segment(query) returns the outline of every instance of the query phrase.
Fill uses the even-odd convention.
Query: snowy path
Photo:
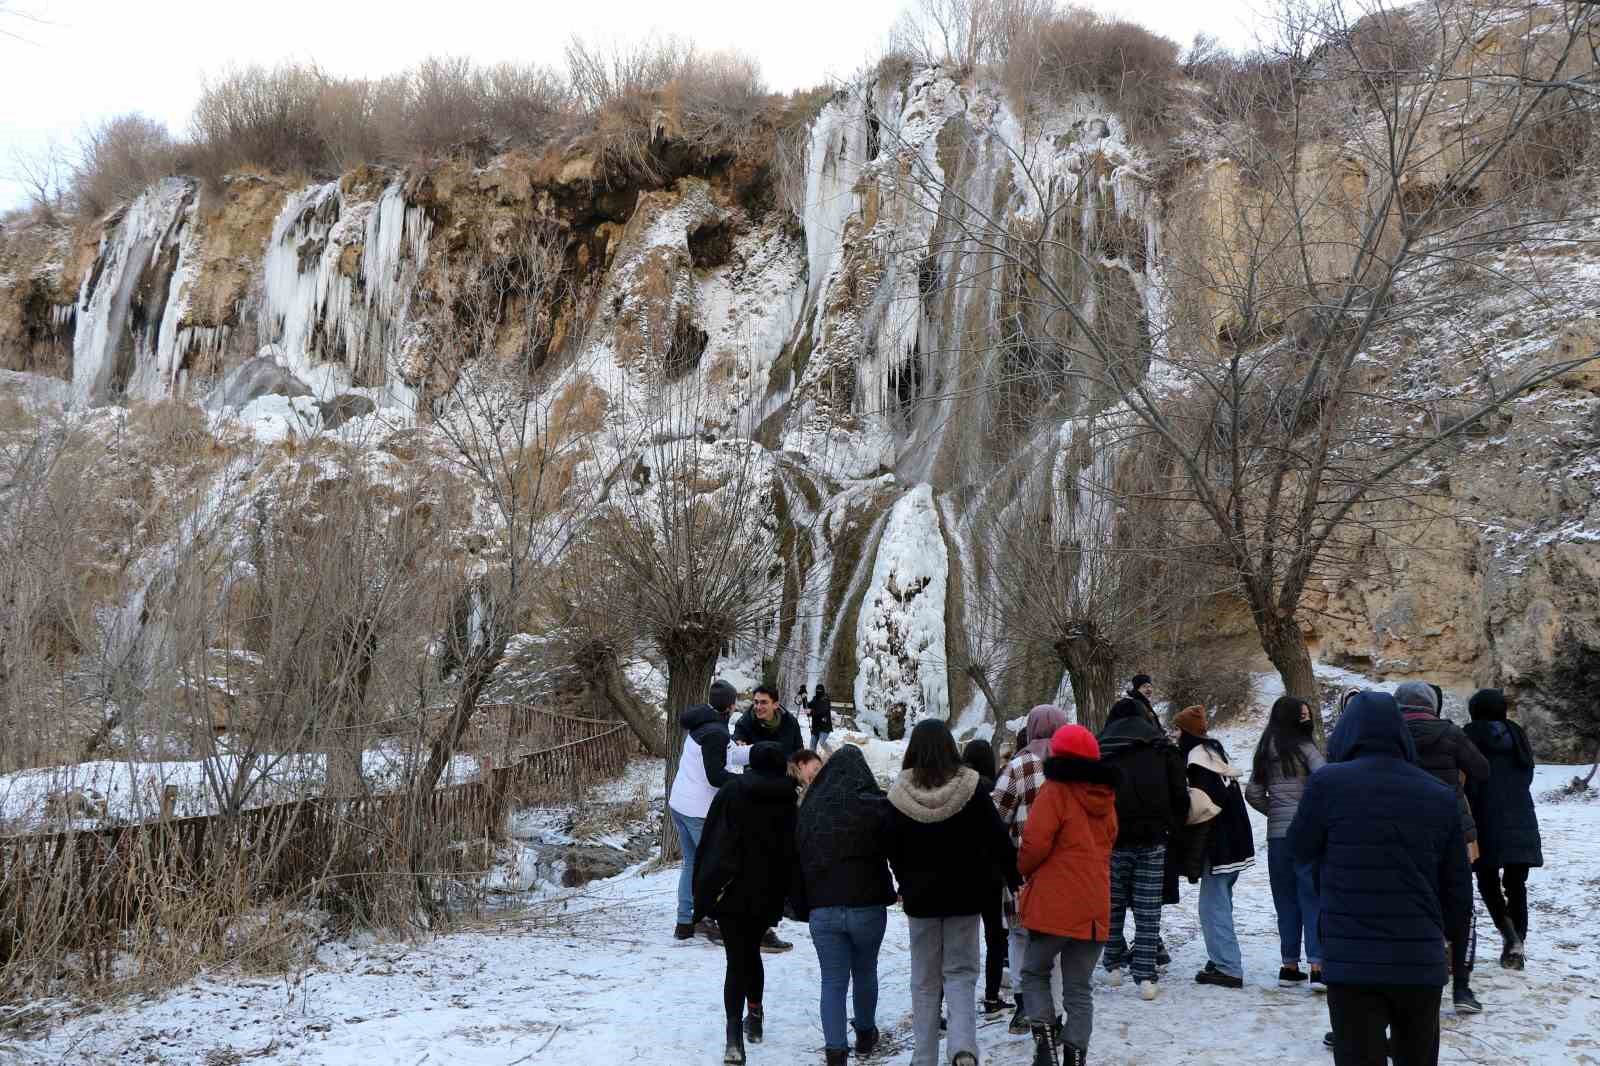
[[[197,982],[159,1000],[69,1020],[41,1042],[13,1045],[29,1063],[258,1063],[264,1066],[507,1066],[527,1064],[720,1062],[721,950],[701,940],[679,944],[670,939],[676,871],[640,876],[626,875],[571,899],[562,923],[526,917],[420,944],[324,948],[319,967],[297,982],[229,976]],[[1600,801],[1540,804],[1548,866],[1530,881],[1533,930],[1526,973],[1508,974],[1497,967],[1498,942],[1480,913],[1480,967],[1475,984],[1487,1013],[1474,1019],[1444,1018],[1446,1063],[1600,1063],[1600,878],[1591,861],[1600,851]],[[1275,987],[1278,948],[1264,861],[1240,881],[1236,907],[1249,984],[1242,992],[1197,987],[1191,975],[1205,960],[1189,888],[1183,905],[1166,911],[1165,929],[1176,959],[1158,1002],[1145,1004],[1130,986],[1097,988],[1094,1062],[1111,1066],[1159,1063],[1332,1063],[1319,1044],[1327,1019],[1322,998]],[[795,951],[767,959],[767,1043],[752,1049],[751,1066],[820,1063],[822,1041],[816,1006],[817,964],[804,927],[784,924]],[[901,1066],[909,1061],[908,957],[904,918],[894,910],[882,957],[880,1022],[895,1048],[876,1062]],[[987,1020],[979,1035],[987,1064],[1021,1066],[1030,1060],[1027,1038],[1009,1037],[1001,1016]],[[1571,768],[1545,767],[1535,785],[1540,795],[1571,778]]]

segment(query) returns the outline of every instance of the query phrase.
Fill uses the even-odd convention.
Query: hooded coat
[[[1542,866],[1542,840],[1531,790],[1535,761],[1526,735],[1518,724],[1502,719],[1476,719],[1462,729],[1489,764],[1488,780],[1466,790],[1477,831],[1481,864],[1492,869],[1511,865]]]
[[[824,687],[819,685],[818,690],[811,700],[805,704],[809,712],[811,730],[813,737],[819,734],[833,732],[833,722],[831,712],[831,700]]]
[[[723,715],[709,704],[699,704],[689,708],[680,715],[679,724],[686,732],[682,756],[669,794],[669,807],[687,817],[702,818],[706,816],[719,788],[736,777],[727,767],[729,732]]]
[[[980,914],[991,898],[996,877],[1015,887],[1021,882],[1016,869],[1016,851],[991,799],[979,789],[979,774],[964,766],[948,781],[933,790],[917,786],[910,770],[902,771],[888,794],[890,809],[886,821],[887,851],[907,916],[919,918],[939,918]]]
[[[1446,929],[1463,928],[1470,920],[1472,889],[1455,793],[1416,765],[1416,749],[1394,697],[1382,692],[1363,692],[1349,702],[1329,742],[1329,763],[1311,776],[1288,836],[1297,861],[1314,865],[1319,889],[1324,978],[1331,984],[1442,986],[1447,979]]]
[[[797,832],[799,883],[793,895],[797,918],[804,918],[812,908],[837,907],[887,906],[896,899],[888,866],[884,832],[889,804],[858,747],[844,745],[828,759],[808,789],[799,809]]]
[[[1117,848],[1149,847],[1166,842],[1170,834],[1184,826],[1188,812],[1188,793],[1183,757],[1162,731],[1152,725],[1142,705],[1128,698],[1114,704],[1108,722],[1098,738],[1102,765],[1116,768],[1120,776],[1116,792]]]
[[[1489,770],[1487,761],[1468,739],[1460,727],[1439,715],[1436,709],[1402,706],[1402,711],[1416,749],[1418,765],[1456,793],[1458,810],[1466,842],[1477,841],[1477,832],[1467,793],[1487,781]],[[1461,783],[1462,773],[1466,778],[1465,789]]]
[[[787,772],[786,758],[775,744],[761,743],[753,747],[748,769],[719,790],[709,810],[695,858],[693,885],[695,922],[704,917],[740,916],[774,927],[783,916],[784,904],[794,879],[797,782]]]
[[[1045,783],[1027,821],[1018,858],[1019,871],[1027,878],[1017,905],[1022,926],[1033,932],[1097,942],[1107,940],[1110,912],[1110,855],[1118,836],[1117,795],[1118,771],[1095,760],[1055,756],[1045,761]]]

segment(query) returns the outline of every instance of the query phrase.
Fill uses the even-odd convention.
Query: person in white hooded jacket
[[[681,713],[679,721],[686,734],[677,771],[669,791],[668,808],[684,855],[679,876],[675,939],[690,940],[696,931],[693,922],[693,872],[696,854],[707,814],[719,788],[735,777],[728,769],[729,732],[727,722],[737,697],[736,690],[727,681],[717,680],[710,686],[709,703],[692,706]],[[709,927],[705,930],[709,938],[714,938],[713,930]]]

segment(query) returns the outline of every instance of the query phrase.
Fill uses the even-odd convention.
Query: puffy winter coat
[[[1120,776],[1115,799],[1118,829],[1116,846],[1126,848],[1151,846],[1165,842],[1171,833],[1184,825],[1188,810],[1187,784],[1183,759],[1175,745],[1141,713],[1119,717],[1109,722],[1098,738],[1102,765],[1115,768]]]
[[[947,783],[933,790],[917,787],[909,770],[902,772],[890,790],[886,830],[889,857],[907,916],[922,918],[979,915],[991,899],[996,875],[1015,887],[1020,881],[1016,868],[1016,853],[991,799],[979,790],[979,774],[964,766]]]
[[[688,817],[704,819],[719,788],[737,776],[727,769],[729,734],[725,719],[707,703],[685,709],[679,719],[681,727],[687,732],[678,768],[669,793],[669,807]]]
[[[761,743],[753,748],[748,769],[719,790],[710,808],[695,858],[693,885],[695,921],[706,916],[738,916],[757,920],[770,927],[779,923],[794,878],[797,781],[788,775],[785,757],[775,744]]]
[[[828,759],[807,790],[798,815],[797,840],[800,879],[793,897],[797,918],[804,918],[810,909],[835,906],[855,907],[893,904],[895,895],[887,861],[885,830],[889,804],[859,749],[846,744]]]
[[[1531,789],[1534,770],[1534,759],[1525,733],[1517,723],[1503,720],[1473,721],[1462,730],[1489,763],[1489,778],[1480,785],[1468,789],[1468,796],[1477,829],[1481,863],[1489,867],[1515,865],[1542,866],[1542,841]]]
[[[1030,931],[1083,940],[1104,941],[1108,934],[1110,910],[1110,855],[1118,834],[1117,795],[1118,771],[1097,761],[1056,756],[1045,761],[1046,782],[1029,814],[1018,859],[1019,870],[1027,879],[1017,904],[1022,925]]]
[[[1415,746],[1392,695],[1363,691],[1347,705],[1329,742],[1329,763],[1311,776],[1288,836],[1296,859],[1313,865],[1319,885],[1324,978],[1331,984],[1442,985],[1447,979],[1446,929],[1462,928],[1470,919],[1472,891],[1462,828],[1453,792],[1415,765]]]
[[[831,713],[831,699],[824,691],[809,701],[807,705],[809,712],[812,735],[832,732],[833,724]]]
[[[1244,795],[1248,804],[1268,817],[1268,839],[1282,839],[1286,837],[1311,773],[1323,766],[1326,761],[1313,742],[1307,740],[1298,745],[1305,764],[1302,772],[1290,775],[1284,773],[1281,760],[1271,747],[1267,753],[1268,771],[1264,780],[1253,771]]]
[[[1185,735],[1184,742],[1189,746],[1187,754],[1187,784],[1205,791],[1221,811],[1206,824],[1205,865],[1208,872],[1220,874],[1243,872],[1254,864],[1254,835],[1245,801],[1237,779],[1242,773],[1231,765],[1220,742],[1213,740],[1201,740]]]
[[[1488,762],[1457,725],[1426,711],[1408,710],[1404,716],[1416,749],[1417,765],[1454,791],[1466,841],[1477,841],[1477,833],[1466,791],[1486,783],[1489,773]],[[1460,773],[1466,773],[1467,789],[1461,787]]]
[[[747,711],[738,719],[733,731],[733,740],[749,745],[765,742],[776,743],[785,758],[804,747],[803,735],[798,720],[786,709],[780,707],[775,724],[770,727],[761,721],[753,709]]]

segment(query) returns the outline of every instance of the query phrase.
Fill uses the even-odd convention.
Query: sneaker
[[[1107,982],[1110,987],[1121,987],[1124,982],[1124,975],[1122,969],[1118,968],[1107,971]]]
[[[760,1006],[752,1004],[747,1007],[747,1011],[743,1026],[744,1037],[749,1043],[756,1044],[762,1043],[764,1037],[763,1030],[763,1011]]]
[[[764,953],[772,954],[786,952],[793,948],[793,944],[779,938],[774,929],[769,929],[763,934],[760,944],[760,950]]]
[[[1008,1032],[1015,1035],[1027,1034],[1030,1030],[1029,1021],[1024,1012],[1024,1008],[1019,1001],[1008,1027]]]
[[[674,930],[674,939],[681,941],[692,939],[695,932],[695,926],[691,923],[676,923]]]
[[[1334,1046],[1334,1034],[1330,1031],[1324,1034],[1322,1042],[1324,1049],[1333,1050]]]
[[[1228,975],[1212,966],[1197,973],[1195,979],[1198,984],[1215,986],[1221,988],[1238,989],[1242,988],[1244,983],[1242,978]]]
[[[708,918],[703,918],[697,926],[697,931],[708,940],[718,944],[722,943],[722,936],[715,920]]]
[[[1137,982],[1138,990],[1142,999],[1147,1002],[1155,1000],[1157,996],[1158,986],[1155,981],[1148,980]]]
[[[1283,966],[1280,970],[1278,977],[1278,986],[1288,988],[1295,987],[1307,980],[1307,975],[1296,966]]]
[[[1310,970],[1309,981],[1309,985],[1312,992],[1325,994],[1327,991],[1327,985],[1323,978],[1322,972],[1320,967],[1314,967]]]
[[[1457,1015],[1470,1014],[1478,1014],[1483,1012],[1483,1007],[1481,1003],[1475,996],[1469,987],[1463,986],[1455,990],[1453,996],[1454,1009]]]
[[[858,1030],[856,1038],[856,1055],[863,1058],[870,1056],[875,1052],[879,1039],[879,1031],[876,1027],[866,1030]]]
[[[982,1003],[982,1012],[987,1015],[997,1014],[1003,1011],[1004,1005],[1003,1001],[997,997],[986,997]]]

